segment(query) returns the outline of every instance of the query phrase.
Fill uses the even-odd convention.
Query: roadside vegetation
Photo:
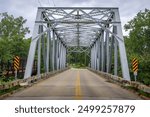
[[[25,59],[27,58],[28,51],[30,43],[30,38],[28,39],[24,36],[30,32],[28,27],[26,27],[24,26],[27,20],[25,20],[22,16],[18,17],[15,18],[13,15],[9,15],[8,13],[0,13],[0,84],[6,84],[4,83],[9,82],[13,80],[14,80],[14,76],[7,77],[4,75],[8,68],[8,65],[5,64],[11,64],[13,62],[13,58],[16,56],[18,56]]]
[[[125,40],[127,55],[129,63],[130,72],[132,79],[134,76],[133,77],[132,64],[132,60],[133,58],[137,58],[138,62],[138,74],[137,79],[138,81],[143,83],[147,85],[150,85],[150,10],[146,9],[144,11],[140,11],[134,18],[127,23],[124,27],[126,31],[129,31],[129,36],[125,37]]]

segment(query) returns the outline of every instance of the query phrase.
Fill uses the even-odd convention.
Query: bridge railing
[[[31,78],[23,79],[18,79],[11,82],[5,84],[1,84],[0,87],[0,91],[4,91],[12,88],[18,86],[27,86],[35,82],[37,82],[44,79],[51,77],[56,74],[64,71],[70,68],[66,68],[61,70],[56,71],[48,72],[50,73],[45,73],[41,74],[41,76],[39,79],[37,75],[35,76],[29,77]]]
[[[150,95],[150,87],[138,82],[125,80],[123,78],[110,74],[105,72],[99,71],[89,68],[88,67],[89,70],[95,73],[96,73],[104,78],[105,78],[109,81],[120,85],[124,87],[130,87],[137,91],[141,91]]]

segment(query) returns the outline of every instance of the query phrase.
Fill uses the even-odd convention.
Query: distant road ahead
[[[106,80],[97,75],[93,73],[88,70],[84,69],[71,69],[64,72],[45,80],[41,82],[14,94],[10,97],[6,98],[7,99],[19,99],[24,100],[29,99],[33,100],[40,99],[38,100],[51,99],[74,99],[112,99],[140,99],[137,95],[120,87],[115,84],[107,82]]]

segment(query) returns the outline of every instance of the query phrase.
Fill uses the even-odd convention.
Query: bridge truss
[[[122,71],[123,79],[130,80],[128,64],[126,54],[123,36],[118,8],[104,7],[63,7],[39,7],[37,13],[35,24],[32,37],[26,68],[24,77],[25,79],[31,76],[32,71],[33,62],[36,56],[38,60],[38,68],[37,73],[40,78],[41,68],[43,64],[45,72],[47,72],[62,69],[66,67],[66,55],[72,52],[85,52],[90,53],[90,67],[96,70],[100,70],[101,71],[110,73],[113,65],[114,67],[114,75],[118,75],[118,62],[119,62],[118,58],[120,58],[121,67]]]

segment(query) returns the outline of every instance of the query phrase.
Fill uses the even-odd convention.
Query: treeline
[[[133,58],[137,58],[138,62],[138,73],[137,80],[145,84],[150,85],[150,10],[146,9],[144,11],[140,11],[132,20],[127,23],[124,27],[126,31],[129,31],[129,36],[125,37],[125,41],[127,54],[129,63],[130,71],[132,79],[133,77],[132,64],[132,60]]]
[[[22,17],[21,16],[16,18],[15,19],[13,15],[8,15],[8,13],[1,13],[0,16],[0,60],[4,62],[10,61],[14,58],[13,57],[17,55],[18,56],[22,58],[28,57],[27,56],[28,50],[30,43],[30,39],[26,39],[25,36],[26,34],[30,32],[28,27],[24,27],[24,23],[25,24],[27,20],[26,20]]]
[[[26,59],[27,57],[29,47],[31,38],[27,39],[26,39],[25,35],[30,32],[28,27],[25,27],[24,24],[25,24],[27,20],[26,20],[22,17],[21,16],[16,18],[12,15],[10,15],[7,13],[0,13],[0,74],[2,78],[3,72],[5,72],[8,68],[12,67],[13,62],[13,58],[16,56],[18,56],[22,59]]]

